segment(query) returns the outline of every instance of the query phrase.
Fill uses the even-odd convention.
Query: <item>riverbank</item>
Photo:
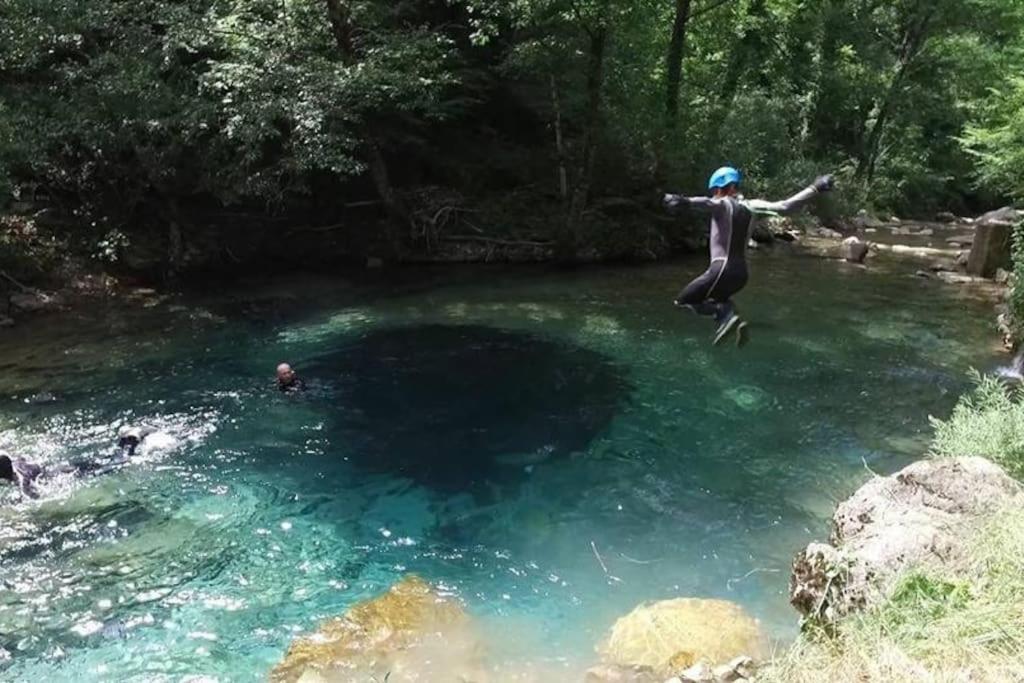
[[[8,326],[21,317],[64,309],[100,298],[149,303],[186,286],[193,288],[205,282],[216,287],[233,279],[285,275],[296,272],[344,272],[356,276],[361,272],[426,266],[529,265],[556,264],[573,267],[617,264],[636,265],[703,253],[706,249],[706,219],[698,214],[670,218],[628,200],[603,204],[606,218],[626,221],[607,225],[588,237],[588,247],[579,249],[568,263],[556,243],[533,232],[512,230],[489,236],[477,227],[432,232],[430,238],[416,243],[402,253],[368,255],[351,244],[339,244],[328,230],[308,228],[261,230],[254,235],[234,226],[229,229],[211,228],[196,241],[182,234],[181,257],[174,268],[166,255],[165,235],[148,240],[143,236],[112,238],[90,252],[68,242],[29,215],[9,216],[0,222],[0,243],[6,248],[0,263],[0,294],[8,304],[0,309],[0,326]],[[839,224],[843,231],[827,228],[811,215],[768,221],[753,234],[750,247],[783,255],[806,256],[838,261],[906,263],[908,275],[964,287],[972,295],[998,301],[1006,298],[1007,273],[1000,271],[993,280],[964,274],[975,231],[973,218],[931,222],[874,219],[863,214]],[[273,245],[273,234],[279,235],[282,245]],[[851,241],[858,256],[851,259]]]
[[[934,420],[936,432],[931,458],[887,479],[873,479],[837,509],[831,546],[811,546],[797,558],[791,588],[794,602],[805,615],[804,631],[792,648],[775,658],[758,679],[772,683],[924,681],[967,681],[989,683],[1024,680],[1024,512],[1020,511],[1024,488],[1005,473],[1024,474],[1024,397],[998,380],[985,377],[974,391],[964,396],[948,420]],[[993,460],[962,457],[969,454],[985,455]]]

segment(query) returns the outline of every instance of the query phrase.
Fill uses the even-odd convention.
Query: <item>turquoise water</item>
[[[710,322],[678,313],[668,303],[677,289],[704,264],[689,262],[640,268],[564,271],[482,268],[371,273],[358,281],[318,278],[243,283],[129,307],[110,304],[6,331],[0,338],[0,447],[36,461],[57,462],[107,451],[119,425],[143,422],[163,432],[130,468],[101,478],[52,481],[44,501],[24,503],[5,489],[0,510],[0,676],[5,680],[261,680],[295,637],[413,571],[458,594],[494,643],[495,661],[532,662],[547,680],[573,680],[610,624],[641,601],[680,596],[721,597],[743,604],[780,641],[794,635],[797,621],[785,595],[791,558],[807,541],[825,536],[832,506],[874,471],[888,473],[926,450],[929,414],[945,415],[967,383],[968,368],[996,365],[991,305],[955,288],[909,277],[914,268],[884,264],[868,271],[824,261],[757,254],[752,285],[739,301],[755,327],[748,349],[709,347]],[[302,396],[282,396],[270,384],[275,364],[289,359],[311,385]]]

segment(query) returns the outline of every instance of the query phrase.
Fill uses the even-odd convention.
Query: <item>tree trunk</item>
[[[932,20],[935,13],[934,5],[926,8],[921,16],[910,20],[901,40],[897,61],[896,70],[879,107],[877,116],[872,126],[858,163],[855,177],[870,184],[873,180],[881,144],[887,123],[891,117],[897,96],[905,81],[910,68],[923,49],[928,38]]]
[[[718,105],[711,125],[720,128],[733,104],[744,73],[750,72],[759,73],[762,85],[768,86],[768,78],[762,60],[767,53],[766,40],[758,30],[748,30],[733,48],[719,92]],[[763,19],[766,13],[765,0],[752,0],[747,12],[747,19],[758,18]]]
[[[562,122],[562,117],[559,91],[555,77],[552,73],[550,80],[554,118],[554,127],[556,147],[560,196],[564,202],[568,196],[568,180]]]
[[[835,93],[835,71],[838,55],[839,35],[841,30],[840,13],[842,0],[833,0],[826,6],[823,24],[822,38],[820,44],[818,74],[810,120],[807,128],[812,147],[822,157],[832,144],[835,131],[835,115],[831,110],[832,98]]]
[[[691,0],[676,0],[675,17],[667,55],[666,68],[666,84],[665,103],[666,125],[670,130],[676,126],[678,116],[682,71],[682,63],[685,49],[687,30],[691,9]]]
[[[596,150],[602,115],[601,101],[604,78],[604,65],[608,34],[607,27],[601,26],[590,32],[590,46],[587,79],[587,112],[581,146],[580,160],[573,189],[564,233],[558,249],[561,258],[569,260],[575,257],[578,238],[578,232],[583,213],[589,200]]]
[[[399,245],[401,227],[409,224],[409,213],[401,199],[395,191],[391,181],[389,169],[379,141],[381,137],[371,123],[363,123],[361,131],[364,140],[363,149],[372,181],[385,209],[387,217],[387,237],[392,249],[397,250]],[[349,67],[358,62],[359,52],[354,40],[355,27],[352,21],[350,5],[342,0],[325,0],[329,22],[342,62]]]

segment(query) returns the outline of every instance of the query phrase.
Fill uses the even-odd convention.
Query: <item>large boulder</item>
[[[1009,268],[1011,264],[1012,244],[1012,234],[1014,227],[1021,217],[1020,212],[1010,207],[1005,208],[985,214],[976,221],[976,230],[967,265],[967,272],[975,276],[989,278],[993,277],[999,268]]]
[[[842,256],[847,262],[860,264],[864,262],[867,257],[869,250],[869,245],[855,236],[851,236],[842,242]]]
[[[598,649],[605,664],[622,667],[637,667],[650,670],[662,679],[675,675],[701,661],[714,666],[742,656],[761,657],[766,653],[766,642],[758,621],[750,616],[739,605],[721,600],[680,598],[641,605],[615,623],[607,639]]]
[[[836,509],[833,519],[834,527],[830,544],[813,543],[796,557],[790,584],[791,602],[806,619],[820,623],[828,623],[854,611],[883,602],[902,574],[911,568],[935,563],[954,565],[965,557],[971,536],[970,530],[988,515],[1018,499],[1024,500],[1021,486],[998,466],[982,458],[969,457],[956,459],[920,461],[891,476],[872,479]]]
[[[354,605],[343,616],[324,623],[313,635],[301,638],[292,643],[284,659],[270,673],[272,683],[363,683],[374,680],[402,683],[454,680],[476,683],[487,680],[482,663],[482,646],[474,631],[469,618],[457,602],[438,593],[424,580],[413,576],[403,579],[382,596]]]

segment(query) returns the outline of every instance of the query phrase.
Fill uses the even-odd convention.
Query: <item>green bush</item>
[[[1013,336],[1015,340],[1020,340],[1024,331],[1024,221],[1016,226],[1013,237],[1013,279],[1010,297],[1010,307]]]
[[[1007,388],[998,378],[978,376],[976,389],[962,397],[948,420],[931,419],[935,432],[933,455],[940,457],[981,456],[999,463],[1016,476],[1024,476],[1024,392],[1019,387]]]

